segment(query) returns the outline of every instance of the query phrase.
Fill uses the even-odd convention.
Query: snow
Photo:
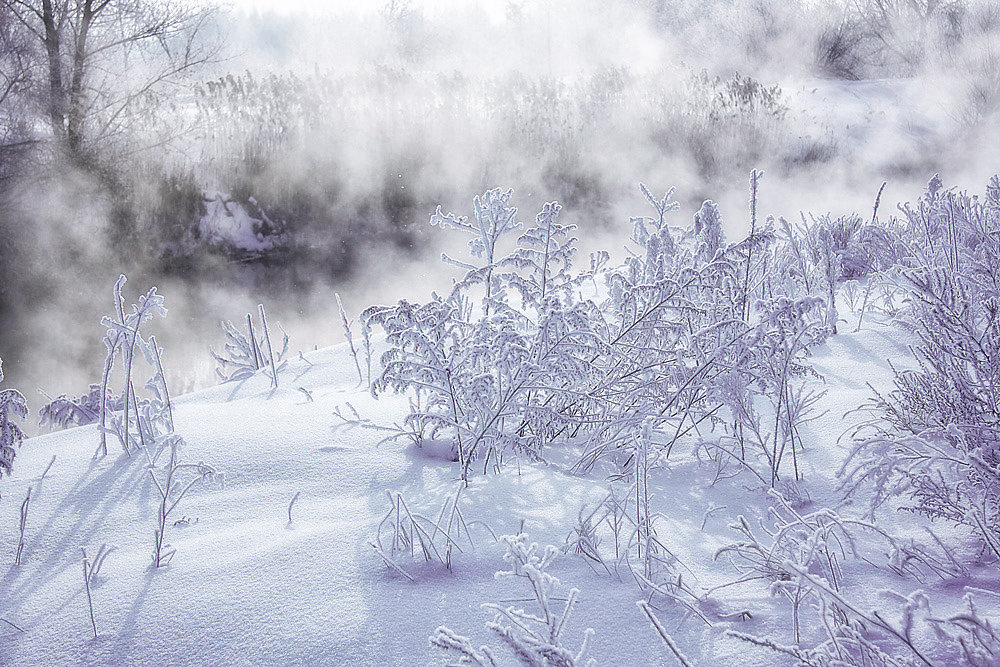
[[[272,221],[251,196],[245,204],[216,191],[206,191],[203,195],[205,212],[198,221],[197,228],[201,237],[206,243],[226,249],[233,249],[249,253],[263,253],[281,246],[287,241],[278,232],[279,226]]]
[[[451,573],[438,563],[396,558],[415,583],[388,569],[369,545],[390,505],[385,491],[400,492],[413,509],[433,516],[459,485],[460,465],[442,454],[448,443],[425,443],[426,452],[400,440],[381,443],[384,432],[342,422],[332,412],[350,402],[361,418],[385,425],[401,419],[407,409],[406,397],[373,398],[357,384],[353,358],[344,344],[291,359],[276,390],[264,374],[183,396],[175,404],[177,431],[186,439],[183,460],[210,464],[223,473],[213,482],[195,486],[175,510],[190,525],[168,527],[167,540],[178,551],[167,567],[150,568],[157,497],[143,456],[93,458],[99,435],[92,425],[29,439],[19,452],[13,476],[1,482],[4,497],[0,507],[0,616],[24,631],[0,622],[0,665],[291,665],[444,665],[446,656],[427,641],[440,624],[470,638],[476,647],[491,641],[480,604],[525,598],[530,592],[493,574],[506,568],[502,549],[484,528],[473,528],[476,548],[455,555]],[[905,333],[872,316],[858,334],[849,307],[840,308],[849,321],[812,356],[811,365],[825,378],[824,417],[803,427],[806,506],[838,506],[835,474],[848,448],[841,436],[862,418],[848,413],[878,391],[892,387],[888,359],[899,365],[909,358]],[[656,510],[665,516],[657,531],[681,562],[684,580],[698,592],[730,582],[738,575],[713,555],[738,537],[728,526],[738,515],[761,516],[770,503],[765,491],[746,474],[708,486],[712,474],[687,451],[679,451],[649,480]],[[608,493],[603,473],[577,476],[568,469],[580,451],[563,444],[545,451],[548,464],[521,461],[497,475],[475,475],[459,503],[467,520],[485,522],[499,535],[525,531],[537,543],[562,545],[584,507],[593,509]],[[636,603],[643,596],[626,571],[618,579],[568,553],[551,567],[564,587],[582,591],[564,635],[567,646],[577,646],[587,627],[596,630],[590,654],[600,665],[660,665],[673,660]],[[697,665],[792,664],[776,655],[724,635],[727,629],[782,639],[790,636],[787,601],[771,595],[765,583],[720,588],[701,609],[715,620],[711,629],[676,604],[660,604],[656,613],[681,650]],[[909,594],[917,583],[871,567],[852,577],[860,565],[849,565],[846,594],[876,607],[881,588]],[[83,578],[81,546],[91,555],[104,543],[115,547],[91,587],[99,637],[92,637]],[[19,504],[32,486],[22,566],[12,566]],[[910,531],[911,515],[900,515],[880,525],[887,530]],[[288,504],[297,493],[292,522],[288,522]],[[972,584],[995,589],[989,577]],[[56,461],[44,479],[39,479],[54,455]],[[738,620],[741,611],[750,610],[752,619]]]

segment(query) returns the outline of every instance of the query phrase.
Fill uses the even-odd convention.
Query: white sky
[[[389,0],[226,0],[234,9],[256,10],[267,10],[285,14],[307,14],[352,12],[357,13],[374,13],[385,7]],[[432,14],[462,5],[474,4],[499,18],[505,16],[508,0],[409,0],[409,6],[423,10],[426,14]]]

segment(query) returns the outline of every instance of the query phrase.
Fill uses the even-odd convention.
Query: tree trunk
[[[95,15],[93,4],[93,0],[84,0],[79,30],[76,37],[73,56],[72,73],[69,95],[67,115],[66,134],[68,148],[72,154],[77,155],[82,151],[84,135],[83,131],[84,115],[83,83],[85,74],[86,48],[89,30]]]
[[[45,33],[44,42],[47,58],[49,81],[49,94],[48,109],[50,122],[53,132],[57,139],[64,139],[66,134],[65,115],[66,102],[62,79],[61,55],[60,50],[60,29],[57,25],[51,0],[42,0],[42,16]]]

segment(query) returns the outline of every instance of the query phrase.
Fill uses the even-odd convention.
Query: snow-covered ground
[[[506,569],[502,547],[481,524],[471,526],[475,546],[454,554],[452,569],[404,556],[395,560],[415,581],[387,568],[370,544],[391,504],[386,492],[400,492],[412,509],[432,516],[459,487],[459,466],[400,442],[379,443],[385,432],[341,421],[332,413],[349,402],[363,418],[384,425],[402,418],[407,408],[405,397],[372,398],[358,386],[354,363],[344,345],[296,357],[280,375],[277,390],[263,374],[180,397],[175,405],[176,431],[184,437],[183,460],[211,464],[219,473],[213,481],[196,484],[170,517],[166,537],[177,553],[165,568],[150,567],[158,497],[145,456],[93,458],[99,439],[94,425],[28,439],[19,453],[13,476],[0,483],[0,657],[2,665],[415,665],[444,664],[446,656],[427,641],[441,623],[479,644],[493,641],[483,625],[491,616],[479,606],[486,601],[527,605],[530,592],[521,582],[494,578],[494,572]],[[845,305],[847,323],[814,354],[810,363],[825,380],[820,419],[804,426],[800,511],[839,505],[835,474],[847,451],[845,434],[862,416],[846,414],[878,391],[892,387],[888,359],[898,367],[911,363],[905,333],[873,317],[855,334],[855,319]],[[664,515],[657,533],[678,558],[685,583],[699,594],[740,576],[714,552],[739,538],[729,526],[740,514],[754,523],[772,503],[761,485],[745,474],[711,484],[715,469],[678,449],[649,480],[655,508]],[[581,452],[565,444],[546,449],[547,464],[519,461],[496,475],[476,475],[458,501],[467,522],[486,522],[497,535],[525,532],[538,543],[563,545],[584,508],[593,509],[608,493],[604,472],[576,476],[568,469]],[[792,664],[791,660],[725,635],[730,629],[791,643],[791,616],[786,599],[772,596],[765,581],[716,589],[699,607],[712,627],[674,603],[657,601],[659,617],[689,659],[696,665]],[[660,665],[674,661],[635,603],[644,597],[626,568],[613,576],[575,554],[561,555],[551,569],[564,585],[581,591],[562,640],[575,648],[588,627],[595,631],[590,655],[601,665]],[[909,595],[919,584],[882,568],[855,561],[846,565],[844,596],[875,608],[886,601],[882,588]],[[115,546],[90,586],[98,636],[93,636],[83,575],[83,547],[92,558],[102,544]],[[19,507],[28,487],[32,488],[21,566],[13,566]],[[910,515],[889,516],[880,527],[901,534],[909,530]],[[957,599],[947,583],[925,587],[935,601],[937,589]],[[967,584],[996,589],[988,574]],[[850,506],[839,509],[845,517],[861,514]]]

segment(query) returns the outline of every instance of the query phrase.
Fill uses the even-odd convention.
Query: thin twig
[[[653,613],[649,603],[645,601],[638,601],[637,604],[647,617],[668,648],[683,667],[693,667],[667,632],[659,620]]]
[[[296,492],[292,498],[289,504],[288,509],[288,524],[291,524],[293,522],[292,515],[292,509],[294,504],[299,497],[301,492]]]
[[[45,470],[42,474],[40,480],[44,479],[54,463],[56,459],[56,455],[53,455],[53,456]]]
[[[92,573],[88,557],[85,549],[81,549],[83,554],[83,574],[89,609],[94,635],[96,639],[98,636],[93,607],[90,583],[90,578]]]

